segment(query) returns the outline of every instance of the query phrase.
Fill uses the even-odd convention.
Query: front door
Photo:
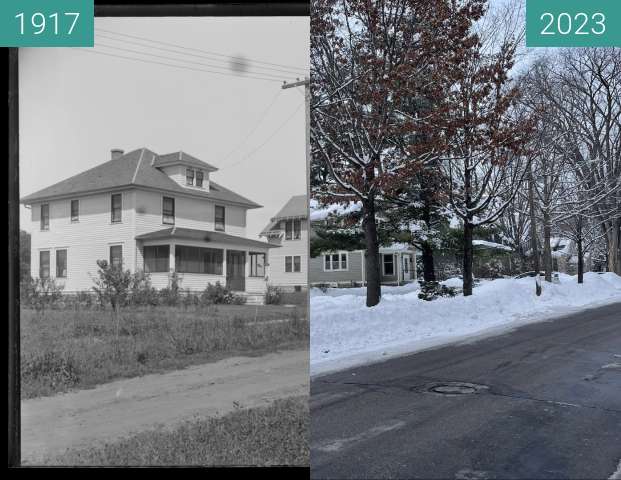
[[[227,250],[226,269],[226,285],[228,289],[235,291],[245,291],[245,251]]]

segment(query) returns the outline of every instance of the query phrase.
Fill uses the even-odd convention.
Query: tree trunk
[[[469,220],[464,220],[464,245],[463,268],[463,295],[468,296],[472,295],[473,285],[473,233],[474,227]]]
[[[362,224],[364,233],[366,247],[365,254],[365,267],[367,287],[366,292],[366,306],[371,307],[376,305],[380,302],[381,294],[379,254],[379,246],[375,214],[375,199],[371,196],[369,200],[363,202],[363,220]]]
[[[621,219],[617,219],[613,221],[613,228],[608,242],[607,265],[607,271],[616,273],[617,275],[621,275]]]
[[[551,242],[551,232],[550,217],[548,212],[544,211],[543,215],[544,227],[544,239],[543,254],[545,277],[546,282],[552,282],[552,258],[550,240]]]
[[[577,239],[577,244],[578,266],[578,283],[581,284],[583,283],[584,265],[584,259],[583,244],[582,237],[580,234]]]
[[[530,239],[533,261],[533,270],[538,274],[540,271],[539,255],[537,241],[537,237],[536,220],[534,200],[534,191],[532,173],[532,167],[530,167],[529,176],[529,186],[528,190],[529,200],[530,232]]]
[[[435,273],[434,263],[433,252],[432,246],[427,242],[423,242],[421,246],[422,259],[423,265],[423,278],[425,282],[431,282],[436,280]]]

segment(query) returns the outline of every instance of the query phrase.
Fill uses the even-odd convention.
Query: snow
[[[610,480],[621,480],[621,460],[620,460],[618,465],[617,470],[610,478]]]
[[[491,248],[503,250],[508,251],[514,251],[511,247],[501,244],[489,241],[483,240],[473,240],[472,243],[474,245],[483,246]]]
[[[366,288],[330,289],[325,293],[318,289],[311,289],[311,375],[318,375],[442,345],[471,340],[505,332],[521,325],[545,320],[603,304],[621,302],[621,278],[613,273],[600,274],[589,272],[584,275],[584,284],[578,284],[575,276],[560,274],[560,284],[544,283],[542,296],[536,297],[534,278],[512,279],[500,279],[480,283],[469,297],[439,298],[430,302],[418,298],[418,283],[397,287],[382,287],[382,299],[379,305],[368,309],[365,305]],[[443,283],[452,286],[461,286],[460,279],[451,279]]]
[[[310,221],[319,221],[327,219],[330,215],[341,216],[345,216],[352,213],[360,211],[362,208],[362,202],[350,202],[344,205],[336,203],[327,205],[320,207],[317,201],[313,199],[310,202]]]

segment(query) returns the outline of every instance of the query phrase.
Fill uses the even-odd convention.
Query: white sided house
[[[300,291],[308,287],[308,207],[306,195],[299,195],[291,198],[275,216],[271,218],[270,222],[259,235],[266,237],[271,245],[280,247],[270,253],[268,269],[269,283],[285,290],[294,291]]]
[[[337,287],[365,285],[366,281],[364,250],[338,251],[322,252],[319,256],[309,259],[309,277],[311,286],[325,286]],[[379,251],[380,261],[380,282],[385,285],[402,285],[417,280],[416,263],[416,251],[412,245],[396,243],[386,247],[380,247]]]
[[[236,292],[245,294],[248,300],[262,304],[267,287],[265,267],[268,261],[268,252],[274,245],[246,238],[246,211],[262,206],[211,181],[210,176],[218,168],[182,152],[160,155],[143,147],[124,154],[122,150],[112,150],[112,158],[107,162],[23,198],[21,202],[31,209],[31,276],[35,278],[53,278],[69,293],[91,290],[98,269],[96,261],[102,259],[134,272],[143,270],[149,272],[153,286],[158,289],[169,286],[172,271],[178,274],[180,288],[201,292],[209,283],[219,282]]]

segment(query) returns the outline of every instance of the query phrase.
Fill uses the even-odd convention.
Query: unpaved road
[[[247,408],[267,405],[277,399],[309,394],[309,352],[305,350],[269,354],[262,357],[234,357],[217,362],[188,368],[163,374],[152,374],[141,377],[116,381],[93,388],[54,396],[26,400],[21,402],[21,445],[22,463],[37,464],[47,455],[63,453],[67,448],[83,447],[111,440],[151,428],[159,424],[170,427],[188,418],[220,416],[241,407]]]

